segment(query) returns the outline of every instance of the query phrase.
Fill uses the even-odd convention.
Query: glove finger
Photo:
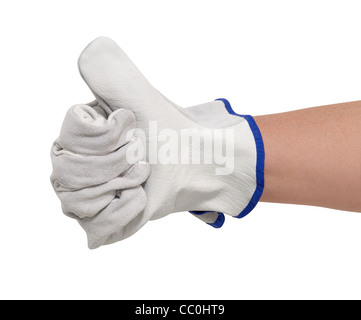
[[[99,185],[74,191],[68,191],[60,189],[55,189],[60,200],[61,200],[63,212],[68,216],[82,218],[95,216],[97,214],[112,202],[119,192],[123,190],[140,186],[148,177],[150,173],[150,164],[143,162],[139,162],[132,167],[131,167],[127,173],[101,185]]]
[[[90,249],[94,249],[106,244],[114,242],[113,238],[118,238],[118,234],[122,233],[123,229],[127,225],[143,211],[146,205],[146,195],[144,189],[140,186],[138,187],[124,190],[120,192],[119,197],[117,197],[103,210],[93,217],[81,219],[77,219],[79,223],[87,233],[88,239],[88,245]]]
[[[221,228],[223,225],[225,221],[225,217],[223,213],[219,212],[211,211],[213,212],[205,211],[190,211],[191,214],[197,218],[210,225],[215,228]]]
[[[136,126],[134,114],[127,110],[121,109],[112,113],[106,118],[96,110],[97,106],[81,105],[74,105],[67,113],[65,117],[57,143],[63,148],[76,154],[89,155],[102,155],[107,154],[116,150],[128,142],[133,135]]]
[[[119,108],[124,108],[134,112],[136,116],[145,112],[150,107],[155,107],[151,105],[158,101],[164,102],[164,98],[155,90],[121,48],[111,39],[105,37],[101,37],[96,39],[87,46],[81,54],[78,61],[78,65],[80,73],[86,83],[94,94],[98,101],[105,105],[113,111]]]
[[[134,140],[110,154],[102,156],[86,156],[78,155],[59,149],[59,145],[55,143],[52,149],[51,155],[53,166],[53,172],[51,178],[54,188],[57,190],[63,189],[68,191],[80,189],[105,183],[117,177],[137,162],[143,160],[145,155],[143,146],[140,138],[134,138]],[[129,148],[138,151],[129,156]]]

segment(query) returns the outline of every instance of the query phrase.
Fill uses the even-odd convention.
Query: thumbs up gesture
[[[154,88],[150,84],[116,43],[107,38],[98,38],[88,45],[80,56],[78,63],[81,75],[97,100],[87,105],[75,105],[67,113],[58,139],[53,144],[51,154],[53,169],[51,180],[54,189],[61,201],[63,212],[70,217],[77,219],[88,235],[88,244],[91,249],[124,239],[138,231],[147,221],[161,218],[173,212],[188,211],[205,222],[219,228],[224,222],[224,213],[234,217],[242,217],[248,214],[258,202],[263,190],[264,149],[261,135],[252,117],[237,115],[226,100],[222,99],[189,108],[183,108],[170,101]]]

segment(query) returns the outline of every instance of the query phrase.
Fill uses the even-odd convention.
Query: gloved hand
[[[242,217],[249,213],[257,203],[263,191],[264,148],[260,132],[252,117],[236,115],[226,100],[222,99],[202,105],[184,109],[174,104],[154,89],[119,47],[109,38],[98,38],[85,49],[79,59],[79,69],[82,76],[96,97],[96,101],[89,105],[77,105],[69,111],[64,122],[59,139],[55,142],[52,150],[53,172],[51,179],[54,188],[62,202],[63,210],[66,214],[77,219],[88,234],[89,248],[95,248],[127,238],[141,228],[147,221],[163,217],[173,212],[189,211],[206,222],[217,227],[223,223],[224,218],[222,212],[235,217]]]

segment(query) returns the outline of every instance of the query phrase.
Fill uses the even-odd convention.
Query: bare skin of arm
[[[319,206],[343,210],[361,212],[361,101],[351,102],[305,109],[283,113],[254,117],[263,137],[265,149],[265,189],[261,201],[268,202],[287,203]]]

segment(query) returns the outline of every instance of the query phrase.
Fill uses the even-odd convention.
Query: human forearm
[[[261,131],[264,140],[266,156],[265,161],[265,188],[261,201],[313,205],[353,211],[361,211],[361,101],[304,109],[290,112],[254,117]]]

